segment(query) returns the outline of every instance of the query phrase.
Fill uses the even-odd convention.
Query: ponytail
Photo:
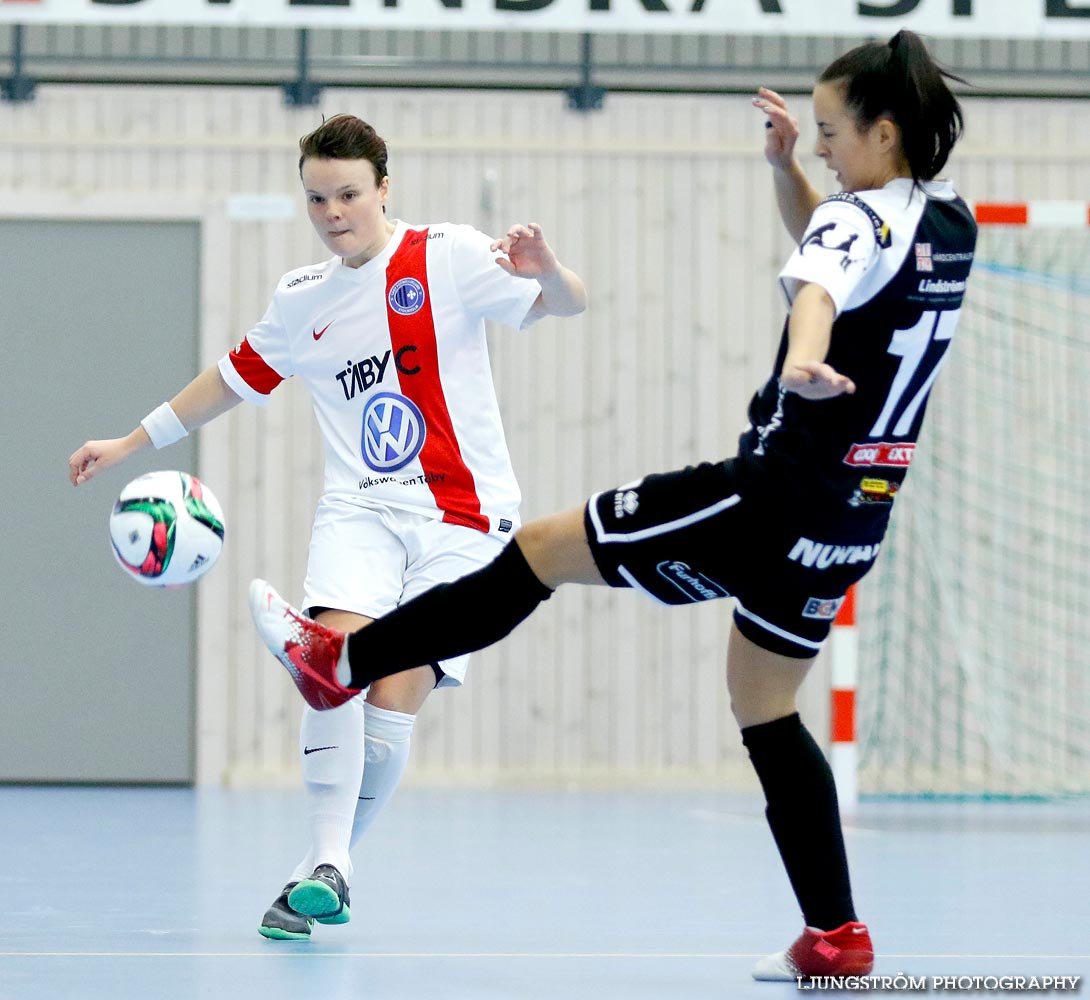
[[[959,103],[946,84],[946,79],[967,82],[938,66],[917,34],[908,30],[900,30],[886,43],[872,42],[853,49],[830,64],[819,78],[819,83],[839,83],[843,86],[845,102],[854,112],[859,125],[865,129],[882,117],[890,117],[900,129],[902,144],[914,184],[935,178],[944,166],[952,149],[963,132],[963,114]]]

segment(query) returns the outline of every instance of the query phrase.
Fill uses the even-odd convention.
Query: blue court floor
[[[268,942],[255,932],[261,916],[301,853],[302,824],[297,793],[135,788],[0,787],[0,997],[4,1000],[175,1000],[179,998],[367,998],[373,1000],[679,1000],[713,998],[777,1000],[800,993],[793,984],[757,984],[748,977],[755,958],[788,944],[802,925],[756,799],[725,794],[583,793],[403,789],[357,851],[350,925],[317,927],[310,942]],[[879,954],[876,973],[916,976],[1090,976],[1090,802],[1016,804],[866,803],[847,833],[860,916],[870,924]]]

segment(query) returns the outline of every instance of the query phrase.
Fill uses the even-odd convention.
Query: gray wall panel
[[[76,490],[66,480],[66,458],[86,439],[126,435],[141,416],[163,400],[164,390],[196,373],[199,245],[195,225],[0,219],[0,322],[6,348],[0,410],[5,488],[0,494],[4,530],[0,601],[9,617],[10,640],[3,655],[4,695],[0,702],[0,781],[191,781],[194,774],[195,599],[193,591],[143,588],[128,578],[111,556],[106,520],[121,486],[141,472],[159,467],[195,471],[195,443],[189,438],[166,453],[146,452]]]

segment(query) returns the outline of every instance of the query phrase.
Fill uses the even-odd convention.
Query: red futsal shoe
[[[265,581],[256,578],[250,585],[249,598],[251,613],[257,630],[267,647],[288,671],[302,696],[311,707],[317,710],[335,709],[360,693],[360,689],[347,688],[338,682],[336,674],[338,662],[345,642],[345,633],[322,625],[305,616],[290,605]]]
[[[858,922],[848,922],[833,930],[821,931],[806,926],[801,935],[787,950],[767,957],[758,962],[752,973],[754,979],[765,981],[795,981],[800,977],[806,978],[822,976],[864,976],[872,971],[874,963],[873,945],[866,925]]]

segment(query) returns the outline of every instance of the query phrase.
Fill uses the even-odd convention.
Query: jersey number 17
[[[870,433],[872,439],[909,436],[915,420],[944,361],[959,318],[960,309],[941,311],[927,311],[912,328],[895,331],[887,353],[902,358],[883,407]]]

